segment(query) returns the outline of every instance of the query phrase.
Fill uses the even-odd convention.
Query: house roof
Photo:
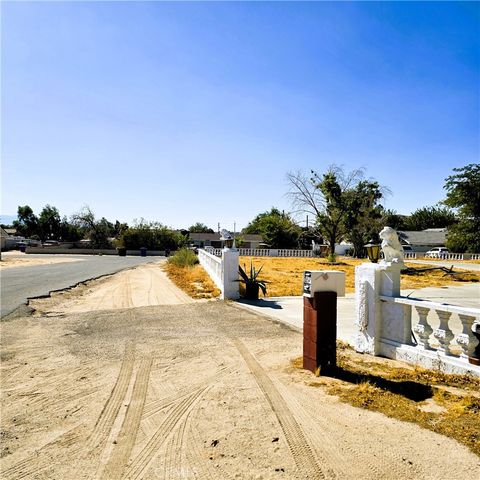
[[[412,245],[444,246],[446,241],[447,232],[447,228],[428,229],[421,231],[399,231],[403,240]]]
[[[17,233],[17,229],[15,228],[5,228],[4,231],[9,235],[16,235]]]

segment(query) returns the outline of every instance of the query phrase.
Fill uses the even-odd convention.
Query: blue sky
[[[443,183],[453,168],[479,161],[480,101],[480,3],[450,3],[228,3],[98,2],[2,3],[2,214],[16,214],[17,205],[29,204],[37,213],[47,203],[57,206],[62,214],[70,215],[87,203],[98,216],[127,221],[142,217],[179,228],[197,221],[232,228],[234,220],[242,227],[258,213],[275,206],[288,211],[286,172],[296,170],[323,172],[333,162],[349,170],[361,167],[392,191],[385,205],[406,214],[444,199]]]

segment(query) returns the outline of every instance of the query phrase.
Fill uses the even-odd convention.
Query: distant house
[[[214,248],[222,248],[221,233],[190,233],[189,238],[190,242],[199,248],[203,248],[207,246],[210,246]],[[261,235],[253,234],[247,234],[239,235],[238,233],[237,238],[240,237],[243,239],[242,246],[244,248],[259,248],[259,244],[263,241]]]
[[[1,251],[5,250],[6,248],[7,239],[9,236],[7,232],[2,228],[0,226],[0,245]]]
[[[14,229],[5,229],[1,228],[0,237],[1,235],[1,250],[8,250],[17,248],[19,242],[23,242],[25,239],[25,237],[16,235],[17,231]]]
[[[447,235],[447,228],[436,228],[432,229],[428,229],[421,231],[398,231],[402,244],[411,246],[414,252],[422,253],[427,251],[434,247],[441,247],[445,246]]]

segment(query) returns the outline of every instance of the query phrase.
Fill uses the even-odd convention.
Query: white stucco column
[[[411,343],[411,310],[409,306],[383,303],[380,299],[380,295],[394,297],[400,295],[400,272],[404,264],[386,263],[365,263],[356,267],[355,272],[356,318],[357,333],[355,337],[355,347],[356,351],[378,355],[382,354],[382,344],[389,344],[393,345]]]
[[[235,300],[239,298],[239,287],[238,278],[239,256],[239,251],[235,248],[224,248],[222,251],[223,282],[223,289],[221,299],[230,299]]]

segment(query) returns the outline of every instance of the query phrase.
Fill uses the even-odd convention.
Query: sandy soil
[[[51,257],[47,258],[38,258],[38,256],[34,258],[24,253],[14,252],[2,252],[2,259],[0,263],[0,269],[39,265],[63,263],[83,261],[82,259],[74,258],[67,258],[63,257],[53,258]]]
[[[142,265],[132,269],[126,270],[99,280],[95,280],[66,291],[56,294],[51,298],[34,300],[29,303],[40,315],[44,313],[51,315],[92,311],[161,305],[187,304],[197,302],[176,287],[168,278],[161,266],[163,262],[158,263]]]
[[[281,325],[227,303],[215,301],[171,304],[120,309],[106,310],[80,311],[81,300],[58,313],[65,298],[54,297],[50,309],[45,302],[41,315],[20,318],[1,324],[2,344],[2,478],[69,479],[273,479],[477,479],[480,473],[480,459],[454,441],[416,426],[341,403],[322,388],[309,386],[312,374],[291,368],[290,360],[301,355],[302,343],[301,335]],[[96,302],[101,296],[93,289],[83,297],[102,309],[110,300]],[[104,282],[98,289],[115,294]],[[131,284],[139,271],[131,271]]]

